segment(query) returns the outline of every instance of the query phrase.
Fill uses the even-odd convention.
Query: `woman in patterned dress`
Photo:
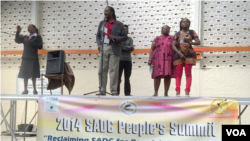
[[[189,30],[190,24],[190,20],[185,18],[181,20],[180,25],[180,31],[175,34],[173,44],[173,50],[175,51],[174,60],[173,64],[174,64],[176,72],[176,96],[179,97],[180,95],[180,89],[183,67],[185,67],[186,83],[185,96],[188,97],[189,97],[190,88],[191,86],[192,76],[191,72],[192,68],[193,67],[191,66],[196,64],[196,53],[192,47],[192,45],[200,45],[200,41],[197,35],[194,30]],[[192,40],[195,40],[195,42],[192,42]],[[186,40],[185,37],[188,37]]]
[[[173,60],[174,52],[172,49],[173,36],[169,35],[170,27],[166,25],[162,27],[161,31],[162,35],[155,38],[152,43],[151,48],[151,52],[150,50],[148,65],[153,65],[153,68],[152,77],[154,80],[154,89],[155,91],[153,96],[158,96],[158,90],[160,85],[161,79],[162,78],[164,78],[164,86],[165,90],[164,95],[167,96],[168,96],[168,92],[171,80],[171,76],[172,77],[176,76],[174,74]]]

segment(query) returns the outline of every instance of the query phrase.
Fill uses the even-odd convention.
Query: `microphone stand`
[[[113,95],[111,93],[105,92],[104,93],[102,84],[103,80],[103,50],[104,38],[104,34],[105,32],[104,31],[106,23],[107,18],[105,16],[104,19],[104,25],[102,29],[103,33],[101,37],[102,41],[101,39],[102,43],[101,41],[102,45],[100,49],[101,51],[101,84],[99,84],[99,91],[94,91],[89,93],[83,94],[85,95],[94,94],[92,93],[100,92],[101,95],[100,96],[104,94],[104,95],[108,94]]]
[[[16,35],[16,34],[4,32],[0,32],[3,33],[12,35]]]

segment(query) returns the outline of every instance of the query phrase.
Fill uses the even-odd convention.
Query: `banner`
[[[133,99],[130,97],[95,97],[73,96],[42,96],[39,100],[38,123],[37,140],[40,141],[196,141],[221,141],[222,135],[222,124],[238,124],[238,102],[234,100],[209,98],[190,98],[166,99],[142,97],[139,99]]]

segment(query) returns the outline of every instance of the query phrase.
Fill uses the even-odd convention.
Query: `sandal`
[[[30,92],[27,90],[25,91],[23,91],[22,94],[28,94]]]
[[[37,91],[33,91],[33,94],[38,94],[38,92]]]

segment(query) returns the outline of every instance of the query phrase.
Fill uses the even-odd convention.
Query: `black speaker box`
[[[54,51],[48,52],[47,57],[47,63],[46,70],[46,74],[63,74],[64,72],[64,66],[65,56],[65,52],[62,50],[57,50],[59,51]]]

